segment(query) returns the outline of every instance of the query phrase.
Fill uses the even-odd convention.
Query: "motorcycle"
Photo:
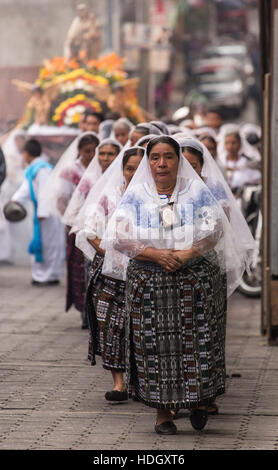
[[[245,271],[239,286],[238,291],[248,297],[260,297],[262,288],[262,223],[263,223],[261,207],[261,201],[262,189],[261,185],[248,185],[236,195],[242,212],[253,236],[255,240],[255,248],[249,272]]]

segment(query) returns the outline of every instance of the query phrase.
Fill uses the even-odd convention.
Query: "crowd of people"
[[[64,264],[67,272],[65,311],[74,306],[81,316],[81,327],[88,330],[88,362],[95,366],[98,356],[105,371],[110,371],[113,385],[103,399],[121,403],[133,398],[157,410],[155,430],[158,434],[174,434],[178,431],[174,421],[180,409],[189,409],[191,425],[197,430],[203,429],[210,414],[218,413],[216,398],[225,392],[225,346],[227,299],[236,289],[244,272],[251,263],[255,243],[234,196],[245,184],[259,184],[261,179],[260,130],[256,125],[223,124],[213,112],[208,112],[206,122],[197,128],[188,121],[166,123],[158,120],[133,125],[127,118],[105,118],[97,113],[86,112],[80,121],[80,133],[63,154],[55,167],[48,163],[38,140],[26,137],[21,154],[25,165],[23,180],[10,199],[21,206],[29,198],[34,205],[33,236],[28,249],[32,259],[32,282],[34,286],[54,286],[62,280]]]

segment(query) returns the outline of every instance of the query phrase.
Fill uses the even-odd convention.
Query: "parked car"
[[[232,111],[234,114],[239,115],[242,109],[246,106],[247,94],[247,89],[244,77],[244,72],[239,62],[235,59],[205,59],[196,62],[193,68],[193,81],[190,87],[189,96],[192,95],[193,90],[206,98],[210,106],[221,108],[223,110]]]
[[[226,42],[222,40],[222,44],[210,45],[206,46],[202,52],[202,56],[204,59],[221,58],[230,58],[237,59],[241,63],[246,77],[247,83],[249,90],[254,86],[255,80],[255,73],[252,61],[249,55],[248,50],[246,43],[240,42],[228,41]]]

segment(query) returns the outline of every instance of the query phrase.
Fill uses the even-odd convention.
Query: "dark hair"
[[[208,140],[213,144],[216,146],[217,146],[217,143],[214,137],[209,134],[205,134],[203,135],[198,139],[202,142],[204,140]]]
[[[230,131],[232,132],[229,132],[225,134],[225,139],[226,137],[231,135],[236,137],[239,142],[241,142],[241,137],[239,133],[240,132],[234,131]]]
[[[147,123],[140,123],[136,125],[134,130],[144,135],[153,134],[157,135],[161,135],[161,133],[160,129],[156,126],[150,123],[146,122]]]
[[[207,109],[207,113],[218,114],[221,118],[223,117],[222,113],[223,114],[220,108],[212,106]]]
[[[128,162],[128,161],[131,156],[136,156],[138,155],[142,157],[144,156],[144,149],[140,147],[134,147],[127,149],[124,153],[122,164],[123,170]]]
[[[109,111],[105,114],[104,118],[105,120],[110,119],[115,121],[119,119],[120,117],[121,119],[121,115],[118,113]]]
[[[81,138],[78,144],[78,150],[79,150],[86,145],[93,143],[96,143],[96,146],[98,146],[100,142],[97,136],[96,136],[92,134],[88,134]]]
[[[92,110],[86,110],[84,113],[85,123],[87,119],[87,117],[92,116],[96,117],[101,123],[104,119],[104,118],[103,114]]]
[[[150,121],[150,123],[151,125],[156,127],[157,128],[165,135],[170,135],[170,133],[167,125],[162,121]]]
[[[147,147],[146,151],[148,158],[152,149],[156,144],[163,143],[170,145],[174,149],[177,156],[179,159],[180,153],[180,147],[177,141],[171,137],[162,135],[154,138],[150,140],[147,146]]]
[[[191,154],[195,155],[198,159],[201,166],[203,166],[204,162],[203,153],[200,151],[196,149],[189,146],[184,146],[186,147],[182,147],[182,152],[185,151],[186,151]]]
[[[133,130],[143,134],[144,135],[148,135],[149,133],[149,128],[139,124],[137,124]]]
[[[41,145],[39,141],[35,139],[31,139],[27,141],[24,146],[24,151],[28,152],[28,154],[35,158],[41,155],[42,151],[42,149]]]
[[[100,148],[104,146],[109,145],[115,148],[116,150],[117,148],[118,153],[119,153],[121,149],[121,145],[120,144],[118,145],[115,143],[111,143],[103,141],[101,143],[100,141],[99,148]]]
[[[153,137],[151,137],[151,134],[147,134],[146,136],[142,136],[137,142],[137,144],[140,140],[140,146],[143,146],[144,144],[149,142]]]

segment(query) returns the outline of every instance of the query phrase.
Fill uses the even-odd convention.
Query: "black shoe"
[[[197,430],[202,430],[205,426],[207,422],[208,418],[208,411],[207,409],[203,409],[197,408],[190,411],[190,419],[192,427]]]
[[[40,282],[33,279],[31,282],[32,285],[40,287],[44,287],[48,285],[47,284],[46,282]]]
[[[128,392],[126,391],[122,392],[115,390],[111,390],[113,391],[106,392],[105,397],[106,400],[109,401],[124,401],[128,400]]]
[[[157,434],[168,435],[172,435],[176,434],[177,430],[177,428],[175,424],[171,421],[168,421],[164,422],[159,425],[156,424],[155,426],[155,430]]]
[[[33,279],[31,282],[32,285],[40,287],[44,287],[52,285],[56,285],[60,284],[60,281],[58,280],[49,281],[41,282],[37,281]]]

